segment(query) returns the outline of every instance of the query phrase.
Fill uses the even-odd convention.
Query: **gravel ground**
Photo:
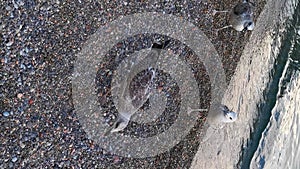
[[[15,0],[13,1],[0,1],[0,87],[0,168],[189,168],[193,158],[196,152],[202,136],[201,129],[205,117],[199,117],[198,123],[182,141],[168,152],[164,153],[152,158],[137,159],[121,157],[111,154],[92,141],[88,139],[79,122],[72,104],[71,77],[76,54],[80,51],[83,44],[98,28],[121,16],[141,12],[148,12],[152,11],[163,12],[180,16],[198,26],[209,38],[221,56],[228,82],[233,74],[241,53],[251,33],[250,31],[237,32],[231,29],[225,29],[216,33],[215,29],[225,26],[227,22],[223,14],[212,16],[212,9],[228,9],[234,5],[231,1],[212,1],[144,2],[115,2],[51,1]],[[199,61],[193,59],[193,53],[177,41],[173,39],[168,48],[191,60],[195,66],[195,78],[206,87],[202,95],[207,99],[202,104],[208,108],[210,99],[209,84],[203,67]],[[123,42],[124,46],[117,45],[114,49],[125,48],[126,44],[138,40],[142,43],[132,43],[128,52],[148,47],[160,35],[148,35],[144,36],[137,36]],[[264,1],[256,2],[255,15],[259,14],[264,5]],[[117,54],[111,50],[110,56]],[[112,114],[108,119],[113,119],[114,115]]]

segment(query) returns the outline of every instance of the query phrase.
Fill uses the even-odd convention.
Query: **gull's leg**
[[[193,109],[189,107],[187,109],[187,113],[189,114],[193,112],[199,112],[208,111],[208,109]]]
[[[216,29],[216,35],[217,33],[217,36],[219,31],[225,29],[233,27],[231,26],[233,25],[229,25],[225,26],[221,28]]]
[[[227,13],[231,11],[227,10],[221,10],[223,11],[212,10],[212,14],[213,16],[217,14],[218,13]]]
[[[221,30],[229,28],[233,27],[231,26],[233,25],[229,25],[225,26],[221,28],[215,29],[216,36],[218,36],[218,32]]]
[[[228,28],[232,27],[232,25],[228,25],[226,26],[225,26],[221,28],[216,29],[216,31],[218,31]]]

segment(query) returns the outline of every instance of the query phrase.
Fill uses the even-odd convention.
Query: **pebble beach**
[[[0,168],[150,168],[190,168],[194,157],[203,136],[203,126],[206,114],[199,116],[197,123],[185,138],[171,150],[153,157],[143,158],[131,158],[115,155],[104,149],[94,141],[88,138],[79,121],[73,104],[71,79],[77,54],[91,35],[92,35],[101,27],[124,15],[147,12],[167,13],[180,17],[194,24],[208,37],[221,58],[226,77],[226,82],[229,83],[234,73],[245,46],[251,35],[251,31],[238,32],[230,28],[217,31],[215,30],[228,25],[228,18],[226,14],[213,14],[213,10],[222,10],[231,9],[236,2],[232,1],[179,1],[175,2],[169,1],[152,1],[130,2],[114,1],[110,2],[98,1],[52,1],[15,0],[11,1],[0,1],[0,132]],[[205,69],[198,60],[194,60],[193,53],[178,41],[172,39],[167,48],[175,53],[181,54],[195,64],[195,78],[204,85],[201,97],[208,98],[200,104],[208,109],[210,101],[209,83]],[[132,37],[116,45],[107,56],[116,56],[119,50],[126,49],[129,55],[133,51],[145,48],[149,48],[156,39],[160,39],[162,35],[145,35]],[[266,1],[256,1],[255,5],[254,14],[255,19],[261,13]],[[104,115],[110,125],[116,117],[116,113]],[[144,135],[156,134],[154,127]],[[172,125],[172,118],[165,118],[166,123]],[[176,96],[176,87],[170,94]],[[125,134],[134,133],[129,129]],[[143,135],[143,129],[137,135]],[[179,103],[173,102],[175,107]],[[167,81],[165,78],[160,81]]]

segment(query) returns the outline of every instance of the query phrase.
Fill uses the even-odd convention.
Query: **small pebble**
[[[25,56],[26,54],[24,50],[21,50],[20,53],[21,56]]]
[[[120,158],[118,156],[114,156],[113,159],[115,164],[116,163],[120,162]]]
[[[11,41],[5,44],[7,45],[5,46],[9,47],[15,42]]]
[[[7,117],[11,114],[9,112],[5,111],[4,113],[3,111],[3,116]]]
[[[26,69],[26,66],[24,64],[20,64],[20,68],[22,69]]]
[[[13,1],[14,8],[17,9],[18,9],[19,6],[17,5],[18,4]]]
[[[25,4],[22,0],[19,0],[18,3],[21,7],[22,6]]]
[[[12,9],[10,6],[6,6],[6,10],[9,11],[13,10]]]
[[[24,143],[20,142],[20,146],[22,149],[25,148],[26,145]]]
[[[31,105],[35,102],[31,99],[28,101],[29,105]]]
[[[13,157],[12,160],[12,162],[16,162],[18,160],[17,157]]]
[[[17,96],[20,100],[23,96],[23,94],[22,93],[18,93]]]

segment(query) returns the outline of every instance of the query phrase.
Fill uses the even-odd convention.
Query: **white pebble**
[[[3,111],[3,116],[7,117],[11,114],[9,112],[5,111],[4,113]]]
[[[24,143],[20,142],[20,146],[22,149],[25,148],[26,145]]]
[[[9,11],[13,10],[12,9],[10,6],[6,6],[6,10]]]
[[[11,42],[6,43],[7,48],[8,47],[12,45],[13,43],[13,41],[9,41]]]
[[[16,162],[18,160],[17,157],[13,157],[12,160],[12,162]]]

